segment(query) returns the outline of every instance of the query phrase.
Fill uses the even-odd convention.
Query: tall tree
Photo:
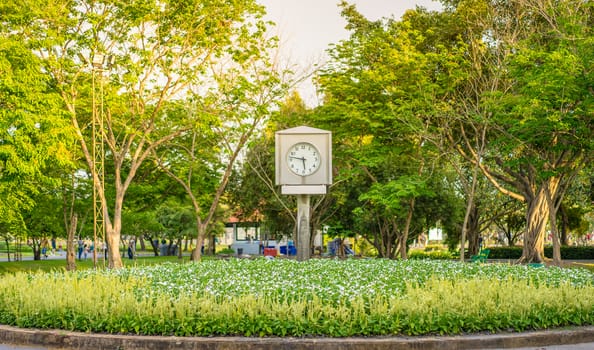
[[[522,262],[540,262],[544,259],[543,247],[546,228],[553,211],[571,184],[571,180],[592,158],[593,116],[591,112],[594,99],[591,89],[593,76],[592,71],[593,54],[591,49],[594,39],[592,32],[593,8],[586,2],[569,0],[554,2],[538,0],[524,0],[511,2],[494,1],[479,5],[471,1],[454,1],[454,15],[468,23],[471,34],[464,37],[468,54],[467,76],[459,91],[454,108],[458,116],[457,129],[452,129],[457,136],[451,138],[459,147],[460,152],[480,168],[482,172],[502,193],[526,203],[526,228]],[[489,148],[486,153],[478,153],[474,143],[477,126],[488,128],[486,137]]]
[[[265,38],[264,32],[259,31],[251,34],[251,51],[232,59],[230,63],[218,68],[212,74],[216,87],[188,107],[190,115],[196,115],[194,127],[167,147],[157,147],[155,153],[158,163],[165,172],[183,186],[194,210],[197,235],[197,246],[192,255],[192,260],[197,261],[201,260],[201,249],[210,227],[212,227],[231,176],[247,145],[261,130],[270,116],[277,101],[286,91],[288,82],[284,80],[287,72],[283,71],[271,55],[275,49],[276,41]],[[188,112],[180,109],[179,114]]]
[[[348,181],[359,178],[356,182],[361,188],[357,198],[366,204],[357,210],[364,222],[377,222],[373,226],[382,228],[377,244],[381,253],[391,258],[396,250],[401,258],[406,258],[409,238],[412,232],[416,202],[422,195],[430,195],[432,191],[426,185],[427,176],[436,169],[434,165],[439,161],[437,150],[427,138],[431,133],[429,119],[439,102],[440,86],[436,84],[435,61],[439,56],[426,55],[419,47],[424,38],[407,22],[399,22],[392,19],[376,21],[367,20],[352,6],[343,1],[341,5],[351,37],[330,49],[331,63],[320,74],[319,83],[326,98],[318,113],[321,126],[332,130],[339,144],[334,147],[335,154],[341,153],[335,164],[340,167],[336,179]]]
[[[179,2],[137,1],[125,2],[77,0],[73,1],[10,3],[1,5],[1,36],[16,38],[26,44],[28,50],[44,60],[44,71],[51,79],[51,85],[59,95],[75,129],[89,172],[93,176],[101,204],[109,248],[109,267],[116,268],[123,266],[118,250],[122,226],[122,213],[125,194],[141,164],[149,157],[157,146],[162,145],[189,131],[195,124],[194,115],[173,113],[176,103],[189,93],[201,96],[208,113],[215,111],[215,101],[208,99],[214,89],[232,92],[220,72],[228,62],[243,62],[262,53],[256,42],[263,34],[266,25],[261,19],[264,8],[252,0],[227,1],[217,0],[208,2],[193,0]],[[112,183],[108,184],[114,191],[114,198],[108,198],[102,186],[103,181],[93,151],[96,139],[105,145],[113,171]],[[104,117],[94,139],[90,126],[102,119],[96,116]],[[239,83],[249,83],[248,78]]]
[[[28,226],[22,213],[29,212],[35,204],[35,198],[42,189],[49,191],[57,187],[58,183],[52,172],[48,171],[51,167],[67,167],[70,163],[71,153],[68,149],[69,141],[73,140],[73,133],[64,118],[64,113],[60,108],[59,96],[53,91],[51,79],[41,71],[42,61],[28,49],[24,43],[11,36],[0,36],[0,111],[0,224],[5,232],[14,234],[25,231]]]

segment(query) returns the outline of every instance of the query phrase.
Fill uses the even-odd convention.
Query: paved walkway
[[[236,349],[241,350],[275,350],[279,349],[288,350],[314,349],[327,350],[401,350],[408,349],[441,350],[498,349],[520,349],[575,350],[594,349],[594,326],[569,328],[558,330],[480,335],[454,336],[390,337],[330,338],[259,338],[237,337],[195,337],[135,336],[70,332],[59,330],[40,330],[22,329],[0,325],[0,344],[15,346],[29,346],[36,350],[115,349],[138,350],[142,349],[177,350],[195,350],[199,349],[218,350]]]

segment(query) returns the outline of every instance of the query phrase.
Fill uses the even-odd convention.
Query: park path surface
[[[519,350],[579,350],[594,349],[594,326],[564,328],[564,329],[514,333],[466,335],[454,336],[385,337],[319,338],[291,338],[204,337],[144,336],[136,336],[71,332],[59,330],[47,330],[25,329],[0,325],[0,350],[68,350],[115,349],[138,350],[152,349],[167,350],[197,350],[201,349],[216,350],[281,350],[406,350],[411,349],[434,350],[510,349]]]
[[[564,345],[546,346],[514,348],[506,348],[492,349],[495,350],[553,350],[590,350],[594,349],[594,343],[580,343],[582,344]],[[26,346],[12,345],[8,345],[0,344],[0,350],[56,350],[60,348],[36,347]],[[474,348],[477,350],[485,348]],[[416,350],[416,347],[410,347]]]

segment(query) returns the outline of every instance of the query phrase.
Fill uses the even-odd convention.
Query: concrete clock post
[[[331,132],[305,126],[298,127],[275,132],[275,173],[276,185],[281,186],[281,193],[287,195],[297,195],[297,260],[302,261],[310,259],[310,195],[321,194],[326,194],[327,188],[332,182],[332,165]]]

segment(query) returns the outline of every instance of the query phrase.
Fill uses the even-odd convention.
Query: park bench
[[[490,249],[483,249],[478,253],[480,254],[471,256],[471,261],[474,262],[483,262],[483,263],[487,261],[490,251]]]
[[[529,263],[527,264],[529,267],[536,268],[540,268],[545,267],[545,264],[543,263]]]

